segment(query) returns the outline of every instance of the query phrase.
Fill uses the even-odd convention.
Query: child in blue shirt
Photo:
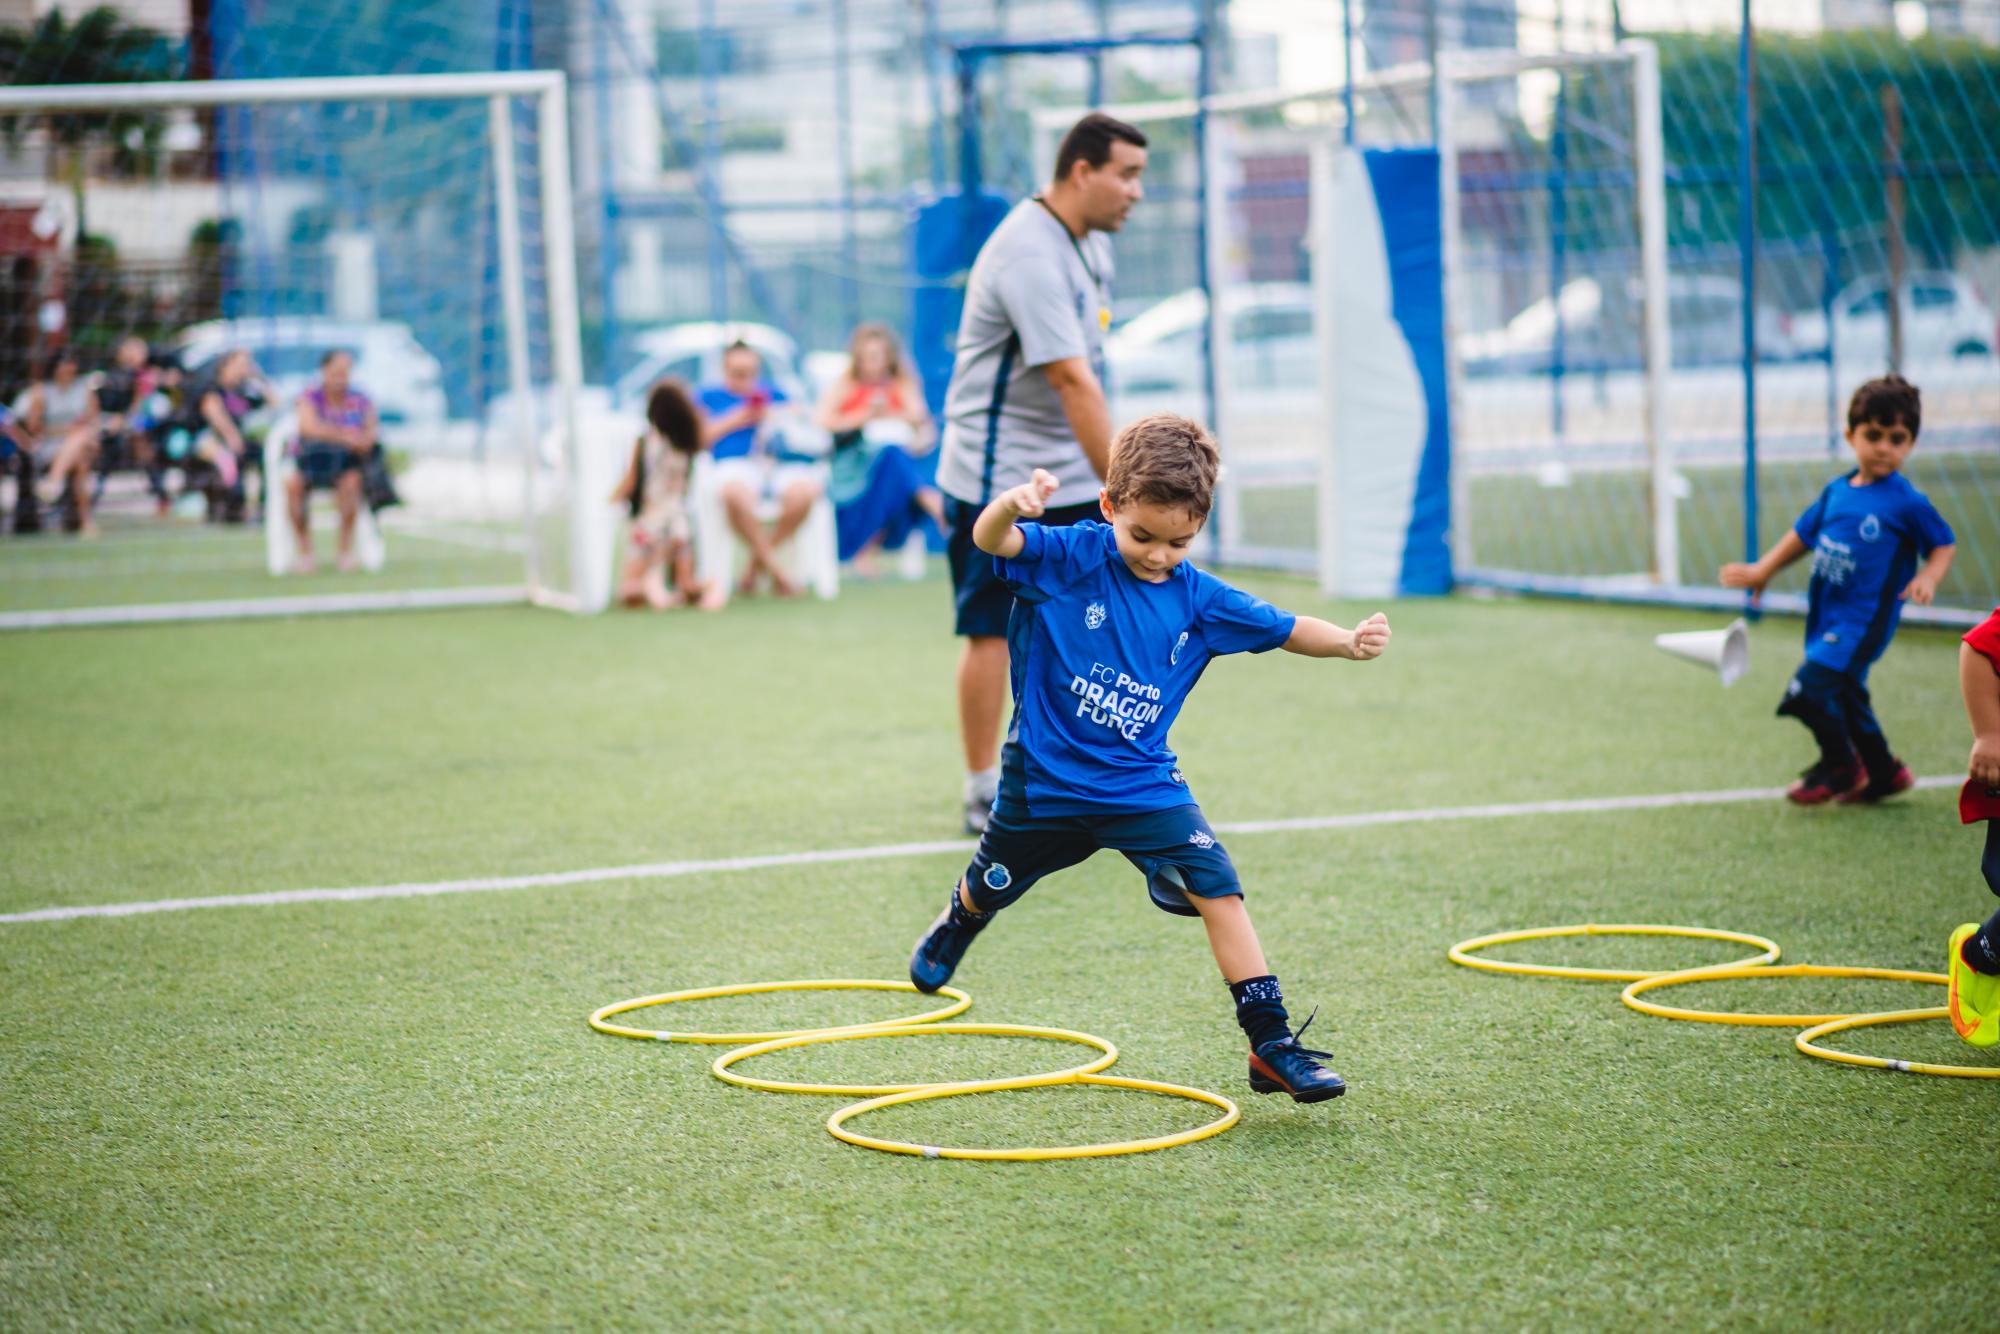
[[[1284,612],[1184,561],[1210,510],[1219,457],[1214,440],[1195,422],[1164,413],[1129,424],[1116,439],[1099,505],[1106,521],[1055,527],[1017,521],[1039,517],[1060,483],[1044,469],[991,501],[973,525],[972,537],[1017,599],[1008,630],[1014,712],[1003,750],[1000,788],[978,849],[944,910],[916,946],[909,971],[917,988],[932,993],[949,979],[975,935],[1042,877],[1112,847],[1143,873],[1153,904],[1170,913],[1201,918],[1249,1042],[1252,1089],[1314,1103],[1342,1094],[1345,1084],[1291,1032],[1278,980],[1270,971],[1244,905],[1235,867],[1198,807],[1167,743],[1168,728],[1210,660],[1223,654],[1283,649],[1308,656],[1366,661],[1383,653],[1391,634],[1380,612],[1351,630]]]
[[[1778,572],[1808,552],[1813,556],[1803,661],[1777,713],[1799,718],[1821,748],[1819,757],[1785,792],[1796,804],[1874,802],[1911,788],[1914,776],[1893,754],[1873,713],[1865,677],[1895,634],[1904,600],[1928,606],[1955,556],[1954,533],[1927,498],[1899,474],[1919,434],[1921,403],[1916,386],[1894,375],[1863,383],[1850,400],[1846,437],[1858,465],[1828,484],[1787,533],[1755,563],[1727,563],[1719,573],[1723,586],[1750,589],[1756,598]]]

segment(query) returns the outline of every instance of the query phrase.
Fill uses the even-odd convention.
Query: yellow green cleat
[[[1981,973],[1965,962],[1962,951],[1965,941],[1981,929],[1979,923],[1966,923],[1953,931],[1948,948],[1948,1013],[1955,1031],[1962,1040],[1975,1047],[1992,1047],[2000,1042],[2000,976]]]

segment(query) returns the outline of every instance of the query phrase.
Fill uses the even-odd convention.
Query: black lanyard
[[[1089,277],[1101,303],[1103,298],[1103,286],[1098,274],[1086,257],[1079,240],[1063,220],[1041,195],[1036,195],[1032,198],[1055,220],[1070,243],[1080,263]]]

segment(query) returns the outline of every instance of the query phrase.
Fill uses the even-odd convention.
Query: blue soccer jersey
[[[999,576],[1014,592],[1017,604],[1008,625],[1014,709],[1006,750],[1000,802],[1021,801],[1034,818],[1157,811],[1194,802],[1168,743],[1168,729],[1211,658],[1237,652],[1265,652],[1285,643],[1296,618],[1184,561],[1157,585],[1137,578],[1119,555],[1111,526],[1085,520],[1063,528],[1021,523],[1024,545],[1017,557],[996,559]]]
[[[1920,559],[1955,540],[1953,532],[1931,502],[1898,472],[1864,486],[1853,486],[1854,471],[1829,483],[1793,526],[1795,534],[1810,549],[1812,563],[1805,642],[1807,660],[1859,678],[1886,649],[1898,625],[1902,604],[1899,596],[1915,574]]]

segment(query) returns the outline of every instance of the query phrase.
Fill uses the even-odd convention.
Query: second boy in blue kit
[[[1117,849],[1144,875],[1152,903],[1169,913],[1201,917],[1250,1045],[1251,1088],[1312,1103],[1340,1095],[1345,1083],[1298,1041],[1248,915],[1234,866],[1195,802],[1167,742],[1167,730],[1209,661],[1220,655],[1280,648],[1308,656],[1372,660],[1386,648],[1391,631],[1379,612],[1352,630],[1282,611],[1183,562],[1208,515],[1219,460],[1214,442],[1198,424],[1163,414],[1128,425],[1114,443],[1100,508],[1108,521],[1055,528],[1034,523],[1059,484],[1047,471],[1001,494],[979,515],[971,534],[1018,599],[1008,628],[1014,714],[1003,750],[999,793],[973,862],[911,958],[911,981],[928,993],[948,981],[975,935],[1043,876],[1082,861],[1101,848]]]
[[[1929,605],[1955,554],[1954,533],[1929,500],[1900,474],[1919,433],[1922,406],[1916,386],[1891,375],[1862,384],[1849,403],[1847,437],[1858,467],[1829,483],[1788,532],[1756,562],[1723,565],[1720,582],[1760,594],[1773,576],[1803,555],[1812,554],[1804,659],[1777,712],[1800,719],[1820,747],[1819,758],[1786,792],[1797,804],[1876,801],[1911,788],[1915,779],[1891,750],[1873,712],[1865,677],[1897,631],[1903,600]]]

